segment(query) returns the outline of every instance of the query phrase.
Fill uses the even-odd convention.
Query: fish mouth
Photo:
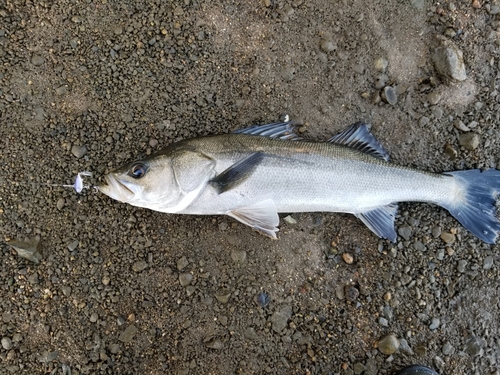
[[[105,182],[98,186],[99,191],[112,198],[122,202],[128,202],[134,197],[135,193],[128,187],[122,182],[111,174],[104,175]]]

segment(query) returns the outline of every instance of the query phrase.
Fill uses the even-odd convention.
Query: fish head
[[[105,182],[98,186],[99,191],[118,201],[130,204],[135,206],[147,208],[159,211],[168,212],[168,207],[174,207],[181,198],[181,192],[177,183],[172,166],[172,159],[166,156],[161,155],[156,157],[135,161],[111,172],[104,176]]]

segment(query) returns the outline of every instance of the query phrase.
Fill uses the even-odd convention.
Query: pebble
[[[443,232],[440,234],[440,238],[447,244],[453,244],[455,241],[455,235],[451,233],[447,232]]]
[[[350,264],[352,264],[354,260],[353,256],[351,254],[347,253],[343,253],[342,256],[343,259],[345,263]]]
[[[223,304],[227,304],[231,295],[231,292],[227,289],[221,289],[220,291],[215,294],[216,299]]]
[[[377,347],[380,352],[386,355],[390,355],[397,351],[400,345],[400,343],[398,339],[392,334],[388,334],[380,339],[378,342],[378,346]]]
[[[27,241],[22,241],[12,240],[7,243],[16,250],[19,257],[26,259],[38,264],[42,258],[41,251],[40,240],[32,239]]]
[[[79,240],[75,240],[73,241],[69,244],[68,245],[67,247],[70,252],[72,252],[77,248],[79,244]]]
[[[469,335],[466,340],[465,345],[465,351],[471,356],[475,356],[480,354],[481,352],[481,339],[474,335]]]
[[[138,330],[134,324],[133,324],[129,326],[120,334],[119,338],[119,342],[120,341],[124,343],[128,343],[131,342]]]
[[[409,240],[412,234],[412,229],[411,227],[407,225],[403,225],[398,228],[398,234],[402,237],[407,241]]]
[[[441,99],[441,94],[440,94],[436,92],[432,92],[428,94],[427,99],[431,105],[434,105],[438,104]]]
[[[87,148],[84,144],[84,146],[81,146],[73,145],[71,149],[71,153],[76,157],[78,158],[82,158],[87,152]]]
[[[485,258],[483,262],[483,269],[488,270],[492,268],[494,261],[492,256],[490,255]]]
[[[291,216],[289,215],[285,217],[284,218],[283,220],[289,224],[297,224],[297,221]]]
[[[374,65],[375,69],[384,73],[388,66],[388,62],[385,58],[381,57],[380,57],[375,60]]]
[[[271,325],[272,323],[272,328],[276,333],[280,333],[281,332],[286,328],[288,321],[291,317],[293,311],[291,306],[286,305],[282,307],[278,310],[274,312],[270,319]]]
[[[259,305],[263,308],[267,307],[270,304],[271,300],[271,299],[268,293],[264,292],[260,292],[257,296],[257,301]]]
[[[379,320],[379,324],[384,327],[388,327],[389,323],[388,325],[388,320],[386,318],[382,317],[380,317]]]
[[[335,50],[336,48],[336,46],[331,40],[327,39],[323,39],[321,42],[321,49],[325,52],[330,52]]]
[[[449,341],[446,341],[442,348],[442,353],[445,355],[450,355],[454,353],[455,352],[455,348],[453,347]]]
[[[65,204],[65,200],[64,198],[60,198],[60,200],[59,198],[56,204],[56,206],[58,210],[62,210]]]
[[[462,273],[465,272],[466,267],[468,262],[466,261],[468,260],[459,260],[458,263],[457,268],[458,272]]]
[[[443,110],[439,107],[433,107],[432,110],[432,114],[435,119],[441,119],[443,115]]]
[[[13,347],[12,340],[8,337],[3,337],[1,340],[1,344],[4,350],[9,350]]]
[[[67,297],[71,295],[72,288],[69,286],[62,286],[61,289],[62,293]]]
[[[421,116],[419,119],[419,126],[422,127],[423,127],[429,124],[430,119],[429,118],[425,116]]]
[[[432,52],[432,60],[438,73],[446,77],[461,81],[465,80],[467,78],[466,74],[465,65],[463,59],[463,53],[454,43],[447,39],[443,39],[438,47]]]
[[[182,256],[177,262],[177,268],[180,272],[182,270],[189,265],[189,262],[185,256]]]
[[[237,249],[233,249],[231,252],[231,258],[236,265],[240,266],[245,262],[247,258],[247,254],[245,250]]]
[[[407,341],[407,340],[402,338],[402,339],[399,340],[400,343],[399,350],[405,354],[409,355],[413,355],[414,353]]]
[[[40,66],[44,64],[45,60],[44,57],[43,57],[39,55],[33,55],[31,59],[31,63],[36,66]]]
[[[383,100],[385,100],[388,104],[393,105],[397,104],[397,94],[395,89],[391,86],[385,86],[383,90],[381,95]]]
[[[358,362],[354,364],[353,367],[354,374],[359,375],[363,374],[366,370],[366,366],[361,363]]]
[[[480,141],[479,135],[475,133],[466,133],[460,135],[458,140],[460,145],[466,149],[471,151],[476,149],[479,145]]]
[[[218,338],[214,338],[205,343],[205,345],[209,348],[218,350],[223,349],[224,345],[220,339]]]
[[[465,125],[461,120],[457,119],[456,119],[453,124],[455,128],[461,131],[465,132],[469,132],[470,130],[470,128]]]
[[[452,145],[448,144],[446,144],[445,149],[444,151],[447,156],[451,159],[453,159],[457,158],[458,154],[458,152]]]
[[[356,301],[359,296],[360,292],[359,291],[355,286],[351,285],[346,285],[345,288],[345,297],[348,301],[352,301],[352,302]]]
[[[133,263],[132,268],[133,271],[136,272],[140,272],[144,270],[148,267],[148,263],[146,261],[142,260],[141,261],[137,261]]]
[[[432,230],[432,234],[434,238],[436,238],[440,237],[440,236],[442,232],[442,231],[441,227],[437,226],[434,226]]]
[[[67,86],[61,86],[55,89],[57,95],[61,95],[59,96],[66,94],[68,90],[67,91]]]
[[[185,287],[191,284],[191,283],[193,279],[193,275],[190,273],[181,273],[179,276],[179,281],[181,285],[181,286]]]
[[[433,330],[437,329],[440,325],[440,319],[438,318],[433,318],[430,325],[429,324],[429,329],[432,330]]]
[[[98,318],[98,314],[94,312],[95,313],[92,313],[89,320],[91,320],[89,321],[93,323],[97,322]]]
[[[117,343],[112,343],[114,344],[110,344],[108,348],[111,354],[116,354],[118,353],[120,349],[120,345]]]

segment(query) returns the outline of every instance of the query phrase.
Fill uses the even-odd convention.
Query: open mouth
[[[125,202],[129,200],[134,196],[134,192],[125,184],[110,174],[104,176],[105,182],[98,187],[100,191],[114,199]]]

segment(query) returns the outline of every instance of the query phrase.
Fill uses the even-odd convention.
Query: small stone
[[[33,55],[31,59],[31,63],[36,66],[39,66],[44,64],[45,60],[42,56],[38,55]]]
[[[219,338],[214,338],[205,343],[205,345],[209,348],[218,350],[223,349],[224,346],[222,342]]]
[[[383,297],[386,302],[390,301],[392,298],[392,296],[390,292],[386,292]]]
[[[134,324],[133,324],[129,326],[120,334],[119,338],[119,342],[120,341],[124,343],[128,343],[131,342],[138,330]]]
[[[388,334],[380,339],[378,342],[378,346],[377,347],[380,352],[386,355],[390,355],[397,351],[400,345],[398,338],[391,334]]]
[[[472,7],[476,9],[480,9],[481,8],[481,4],[479,0],[473,0],[472,5]]]
[[[13,347],[12,340],[8,337],[3,337],[1,340],[1,344],[4,350],[9,350]]]
[[[355,286],[351,285],[346,285],[344,289],[345,289],[344,294],[345,292],[345,297],[348,301],[352,301],[352,302],[356,301],[359,296],[359,291]]]
[[[488,256],[484,259],[483,264],[483,269],[488,270],[492,268],[494,261],[492,256]]]
[[[142,260],[141,261],[137,261],[133,263],[132,268],[133,271],[136,272],[140,272],[144,270],[148,267],[148,263],[146,261]]]
[[[400,344],[399,349],[400,351],[408,355],[413,355],[414,353],[413,351],[406,340],[402,338],[402,339],[399,340]]]
[[[455,351],[454,347],[453,347],[449,341],[448,341],[443,345],[442,352],[445,355],[450,355],[454,353]]]
[[[387,69],[388,65],[388,61],[384,58],[382,57],[380,57],[375,60],[374,66],[376,70],[383,72]]]
[[[440,236],[441,239],[447,244],[453,244],[455,241],[455,235],[451,233],[447,232],[442,232]]]
[[[289,319],[291,318],[292,314],[292,307],[290,306],[285,306],[281,308],[281,309],[274,312],[270,319],[270,321],[272,325],[272,329],[277,333],[279,333],[283,331],[286,327]]]
[[[432,114],[435,119],[441,119],[443,115],[443,110],[439,107],[433,107],[432,110]]]
[[[385,100],[388,104],[393,105],[397,104],[397,94],[395,89],[391,86],[385,86],[383,90],[381,95],[383,100]]]
[[[94,312],[95,313],[92,313],[89,320],[91,320],[89,321],[93,323],[97,322],[98,318],[98,314]]]
[[[438,318],[433,318],[429,327],[430,330],[434,330],[438,328],[440,325],[440,319]]]
[[[247,256],[247,254],[245,250],[237,249],[233,249],[231,252],[231,257],[234,262],[237,266],[241,266],[244,262],[245,263]]]
[[[331,52],[335,50],[336,49],[336,45],[330,40],[326,39],[323,39],[321,43],[321,49],[325,52]]]
[[[479,145],[480,141],[479,135],[475,133],[466,133],[460,135],[458,141],[459,139],[459,144],[466,149],[471,151],[476,149]]]
[[[184,269],[189,263],[189,262],[185,256],[182,256],[177,262],[177,269],[180,271]]]
[[[112,344],[110,344],[108,348],[111,354],[116,354],[118,353],[120,349],[120,345],[116,343]]]
[[[108,276],[104,276],[102,279],[102,284],[106,286],[110,284],[110,277]]]
[[[69,286],[62,286],[61,289],[62,293],[67,297],[71,295],[72,288]]]
[[[443,39],[440,46],[436,48],[432,54],[432,60],[438,73],[446,77],[461,81],[467,79],[465,67],[463,60],[463,53],[454,43],[447,39]]]
[[[57,95],[63,95],[67,93],[67,86],[61,86],[55,89]]]
[[[366,370],[366,368],[364,364],[358,362],[353,365],[353,370],[355,375],[359,375],[363,374]]]
[[[436,105],[441,99],[441,94],[440,94],[436,92],[432,92],[428,94],[427,99],[431,105]]]
[[[343,259],[345,263],[350,264],[352,264],[354,260],[353,256],[351,254],[347,253],[343,253],[342,256]]]
[[[447,156],[451,159],[456,159],[458,155],[458,151],[451,145],[450,144],[446,144],[444,151]]]
[[[231,292],[227,289],[223,289],[221,290],[215,294],[216,299],[223,304],[227,304],[231,295]]]
[[[64,198],[60,198],[60,200],[59,198],[56,204],[56,206],[58,210],[62,210],[65,204],[65,200]]]
[[[82,158],[87,152],[87,148],[84,144],[84,146],[81,146],[73,145],[71,149],[71,153],[76,157],[78,158]]]
[[[470,130],[470,128],[465,125],[461,120],[457,119],[456,119],[453,124],[455,128],[461,131],[465,132],[469,132]]]
[[[181,285],[182,286],[184,287],[189,286],[193,279],[193,275],[190,273],[181,273],[179,276],[179,281]]]
[[[421,116],[419,119],[419,126],[423,127],[429,124],[429,118],[425,116]]]
[[[384,327],[388,327],[388,320],[386,318],[382,317],[380,317],[379,320],[379,324]]]
[[[404,225],[398,228],[398,234],[402,237],[407,241],[409,240],[412,234],[412,229],[411,227],[407,225]]]
[[[79,240],[75,240],[73,241],[69,244],[68,245],[67,247],[70,252],[72,252],[77,248],[79,244]]]
[[[292,224],[297,224],[297,221],[291,216],[289,215],[285,217],[284,218],[283,220],[289,224],[294,225]]]
[[[26,259],[38,264],[42,258],[40,250],[41,248],[39,240],[33,239],[26,241],[22,241],[12,240],[7,243],[16,250],[19,257]]]

